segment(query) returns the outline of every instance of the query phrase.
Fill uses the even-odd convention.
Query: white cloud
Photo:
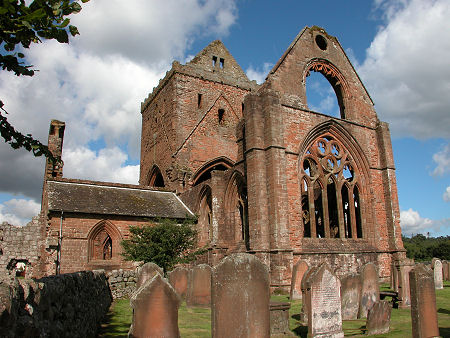
[[[448,186],[445,191],[443,195],[443,200],[446,202],[450,202],[450,186]]]
[[[450,143],[446,145],[445,145],[443,149],[432,156],[433,160],[437,165],[435,169],[433,170],[432,175],[435,176],[442,176],[448,173],[450,173]]]
[[[419,138],[438,137],[450,137],[450,116],[449,112],[450,102],[450,37],[450,2],[446,0],[403,0],[399,1],[377,1],[377,6],[383,10],[386,23],[378,32],[367,51],[366,59],[358,70],[376,104],[377,112],[383,120],[390,122],[394,136],[411,136]]]
[[[400,221],[402,230],[402,234],[408,236],[412,234],[419,234],[417,233],[426,234],[428,231],[432,234],[437,234],[443,232],[448,232],[450,225],[450,218],[446,219],[438,220],[432,220],[428,218],[422,218],[418,212],[410,208],[411,209],[400,211]]]
[[[38,215],[40,211],[40,204],[35,202],[34,200],[20,199],[14,199],[16,198],[6,201],[2,204],[0,204],[0,223],[6,222],[12,225],[18,225],[23,226],[30,222],[32,217]]]
[[[117,147],[101,149],[98,153],[85,147],[79,147],[75,149],[69,149],[63,154],[64,168],[64,176],[72,178],[81,178],[94,180],[114,182],[134,184],[138,184],[139,174],[139,165],[125,165],[129,156]]]
[[[258,84],[262,84],[265,80],[270,70],[272,69],[273,65],[272,63],[266,63],[268,62],[264,63],[262,69],[258,68],[254,68],[251,64],[250,66],[246,71],[246,73],[247,77],[251,80],[255,80]]]

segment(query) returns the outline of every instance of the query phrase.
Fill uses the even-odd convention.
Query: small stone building
[[[306,27],[298,35],[270,72],[262,86],[250,81],[232,56],[220,41],[214,41],[184,66],[176,61],[159,84],[141,105],[142,123],[140,172],[139,185],[126,185],[66,179],[62,177],[62,167],[47,162],[42,202],[41,225],[42,247],[39,260],[42,273],[66,272],[101,267],[129,267],[120,257],[120,240],[128,236],[128,225],[143,224],[148,218],[163,217],[180,218],[198,216],[199,246],[206,246],[210,249],[199,261],[215,266],[221,258],[235,252],[248,252],[256,255],[269,267],[272,287],[289,288],[293,264],[304,259],[310,267],[326,263],[339,275],[355,272],[366,262],[378,263],[380,277],[387,277],[392,259],[401,259],[405,254],[401,238],[394,163],[388,125],[378,119],[373,102],[337,39],[318,27]],[[309,110],[306,98],[306,79],[312,71],[321,73],[334,89],[340,109],[340,118]],[[53,120],[49,135],[49,148],[57,155],[61,154],[65,123]],[[62,239],[60,255],[57,249],[61,227]]]

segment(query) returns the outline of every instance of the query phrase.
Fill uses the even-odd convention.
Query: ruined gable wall
[[[39,217],[35,217],[25,226],[17,226],[11,225],[5,222],[0,225],[0,248],[1,252],[0,257],[0,281],[7,281],[15,277],[16,271],[16,262],[24,262],[26,266],[25,273],[25,277],[30,278],[39,275],[39,269],[40,247],[42,243],[41,229],[39,221]]]

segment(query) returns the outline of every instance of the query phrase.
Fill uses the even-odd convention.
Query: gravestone
[[[449,275],[449,262],[445,260],[443,262],[442,260],[443,272],[443,280],[448,281],[450,276]]]
[[[360,276],[356,274],[352,274],[345,277],[341,280],[341,295],[342,303],[341,301],[342,320],[348,320],[357,319],[358,314],[359,310],[359,303],[361,295],[361,280]]]
[[[189,273],[188,269],[187,269],[183,267],[178,267],[169,273],[169,282],[180,296],[183,299],[185,299],[188,285],[188,273]]]
[[[291,277],[290,299],[293,300],[302,299],[302,295],[301,284],[304,273],[305,274],[309,267],[305,260],[300,260],[293,266],[292,279]]]
[[[292,305],[288,302],[270,302],[270,332],[271,338],[278,335],[282,335],[284,337],[293,335],[289,328],[289,310]]]
[[[211,267],[205,264],[201,264],[194,267],[189,271],[188,282],[188,287],[186,297],[186,305],[189,307],[209,307],[211,303]]]
[[[266,265],[253,255],[242,253],[237,253],[224,258],[213,270],[211,284],[212,302],[211,317],[212,337],[270,337],[270,314],[269,310],[270,290],[269,272]]]
[[[163,269],[159,267],[159,266],[152,262],[148,262],[141,266],[138,271],[137,275],[136,286],[135,286],[137,291],[141,286],[145,284],[146,281],[152,279],[155,275],[157,273],[161,275],[161,276],[165,276],[164,275]]]
[[[435,288],[438,289],[443,289],[443,274],[442,263],[439,259],[435,258],[433,258],[432,263],[432,267],[434,274],[434,278]]]
[[[366,318],[368,311],[373,305],[377,301],[379,301],[379,288],[378,273],[376,268],[373,263],[368,263],[363,266],[360,276],[361,278],[361,296],[359,304],[359,309],[358,318]]]
[[[171,285],[157,272],[152,279],[146,281],[132,296],[130,300],[131,306],[133,310],[133,318],[131,327],[129,333],[129,337],[180,337],[178,325],[178,311],[181,299]]]
[[[405,258],[397,262],[398,280],[398,290],[397,288],[398,294],[399,308],[409,308],[411,304],[410,297],[409,273],[413,269],[415,264],[413,259]]]
[[[388,301],[377,301],[373,306],[368,312],[367,319],[366,323],[367,335],[381,334],[388,333],[389,331],[392,306]]]
[[[307,271],[303,276],[301,283],[302,297],[302,306],[300,314],[300,322],[304,324],[305,325],[307,325],[308,321],[308,314],[309,312],[307,299],[311,298],[308,296],[311,290],[307,288],[307,281],[311,275],[315,273],[319,268],[320,267],[312,267],[307,270]]]
[[[331,338],[344,337],[344,333],[342,329],[341,299],[340,294],[340,282],[336,275],[332,272],[326,264],[322,264],[316,271],[309,275],[306,281],[306,301],[308,304],[308,337],[329,337]]]
[[[414,338],[439,337],[439,332],[437,316],[436,299],[433,272],[430,268],[422,264],[418,264],[410,273],[411,303],[411,311],[412,333]]]

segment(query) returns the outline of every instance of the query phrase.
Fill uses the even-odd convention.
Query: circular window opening
[[[318,47],[322,50],[326,50],[327,48],[327,43],[325,38],[321,35],[316,35],[315,40]]]

